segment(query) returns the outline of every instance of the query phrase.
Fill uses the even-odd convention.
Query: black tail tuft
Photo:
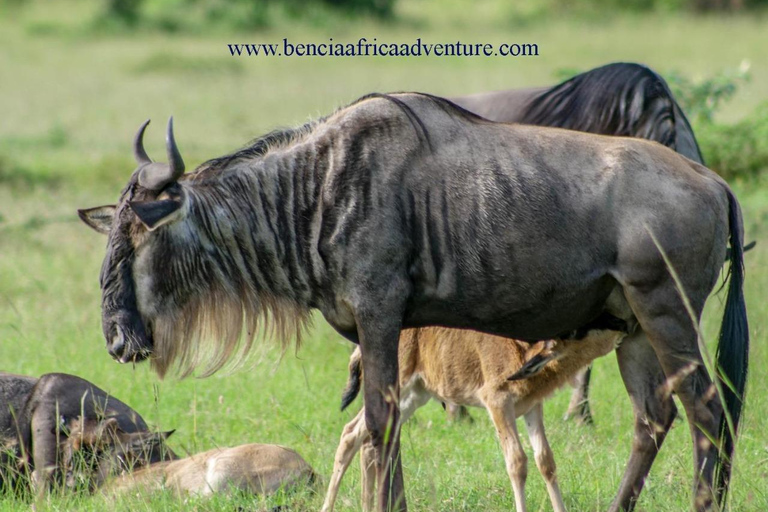
[[[749,344],[749,330],[745,302],[743,293],[744,273],[742,229],[741,215],[737,201],[732,192],[728,188],[730,237],[731,253],[730,280],[716,355],[718,370],[723,379],[722,386],[724,402],[733,424],[733,432],[730,428],[724,414],[721,420],[719,429],[720,455],[716,465],[716,492],[718,503],[722,509],[725,505],[732,466],[732,458],[734,451],[734,445],[744,398],[747,377]]]
[[[361,387],[362,369],[362,361],[360,349],[358,346],[350,357],[349,368],[349,377],[345,388],[342,395],[341,408],[342,411],[346,409],[358,395]]]

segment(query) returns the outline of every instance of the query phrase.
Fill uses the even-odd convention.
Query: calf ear
[[[116,209],[116,205],[107,205],[86,209],[79,209],[78,214],[81,220],[90,227],[96,231],[103,234],[108,234],[112,225]]]
[[[515,373],[511,376],[507,378],[508,381],[523,380],[534,376],[541,372],[549,362],[558,359],[557,353],[549,353],[541,353],[534,356],[523,364],[524,365]]]
[[[129,202],[131,208],[145,227],[150,231],[180,218],[182,202],[177,199],[163,199],[163,200],[140,202],[137,201]]]

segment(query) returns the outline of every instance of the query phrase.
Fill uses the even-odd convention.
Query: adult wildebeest
[[[566,130],[489,122],[441,98],[415,93],[367,96],[319,122],[265,136],[239,152],[206,162],[187,176],[169,122],[167,138],[169,165],[151,162],[141,144],[146,122],[135,137],[134,151],[138,164],[117,204],[80,211],[81,219],[109,237],[101,275],[103,328],[110,354],[122,363],[149,358],[161,375],[176,362],[184,375],[208,359],[207,372],[216,370],[236,350],[241,334],[250,344],[260,315],[297,330],[312,307],[320,310],[333,328],[362,347],[366,420],[379,461],[379,509],[405,509],[398,429],[398,339],[402,328],[436,325],[472,329],[527,341],[546,339],[584,328],[605,315],[625,320],[633,332],[617,351],[621,372],[636,409],[636,433],[630,460],[612,509],[631,509],[676,411],[671,396],[656,391],[670,377],[692,425],[697,509],[711,510],[715,494],[721,502],[726,493],[735,431],[730,430],[698,348],[696,327],[706,299],[716,282],[729,241],[732,249],[731,276],[718,352],[718,366],[733,386],[723,397],[734,426],[738,423],[747,369],[748,335],[743,290],[742,219],[739,204],[727,184],[715,173],[658,144],[638,139],[605,137]],[[667,258],[690,302],[687,310],[663,255]]]
[[[149,429],[142,417],[130,407],[88,381],[76,376],[59,373],[49,373],[37,379],[7,374],[0,375],[0,387],[3,391],[3,397],[14,410],[2,424],[4,441],[15,444],[15,455],[20,462],[6,461],[15,465],[18,473],[30,473],[32,480],[32,485],[38,495],[43,494],[52,482],[62,480],[62,446],[75,421],[97,421],[108,417],[127,433],[145,432]],[[156,433],[141,437],[141,448],[147,452],[147,459],[153,462],[176,458],[174,453],[163,443],[169,433]],[[4,418],[7,407],[4,403],[0,418]]]
[[[449,98],[455,103],[489,120],[565,128],[597,134],[627,136],[653,140],[673,149],[696,162],[704,163],[695,135],[683,111],[677,103],[664,79],[648,67],[634,63],[612,63],[577,75],[555,86],[492,92]],[[578,376],[566,417],[573,417],[590,424],[592,420],[588,399],[588,389],[591,372],[589,368]]]

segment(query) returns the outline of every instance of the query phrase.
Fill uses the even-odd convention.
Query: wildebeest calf
[[[101,453],[96,465],[89,468],[84,474],[86,479],[96,482],[106,494],[149,492],[168,488],[179,494],[193,494],[206,496],[216,492],[227,492],[236,489],[255,494],[268,494],[280,489],[308,483],[314,480],[315,474],[307,462],[296,452],[286,447],[267,444],[248,444],[230,448],[216,448],[178,460],[153,462],[130,471],[131,462],[140,461],[147,462],[145,453],[139,444],[130,441],[131,436],[149,435],[147,432],[130,434],[122,432],[116,422],[111,419],[98,422],[77,422],[66,442],[67,467],[74,479],[83,474],[77,470],[77,458],[89,458],[89,454]],[[111,481],[104,478],[108,475],[127,461],[130,469]]]
[[[399,372],[401,421],[405,421],[432,398],[454,405],[485,407],[490,415],[498,434],[515,497],[517,512],[526,511],[524,489],[527,472],[527,461],[516,427],[516,418],[524,414],[537,466],[545,480],[554,511],[561,512],[565,509],[557,481],[554,457],[544,433],[542,400],[567,382],[594,359],[612,351],[623,336],[621,332],[605,330],[590,331],[588,339],[544,341],[532,344],[472,331],[432,327],[402,331],[399,348]],[[365,423],[365,410],[363,409],[344,428],[336,454],[333,473],[322,511],[332,512],[341,480],[355,453],[366,443],[361,456],[363,497],[363,511],[373,510],[375,468],[369,433]],[[362,357],[358,346],[350,358],[350,378],[342,402],[342,408],[346,407],[359,392],[362,372]]]

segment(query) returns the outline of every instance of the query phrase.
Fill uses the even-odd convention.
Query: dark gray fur
[[[697,141],[687,118],[672,94],[665,80],[657,73],[644,65],[633,63],[612,63],[577,75],[555,86],[493,92],[450,98],[457,104],[479,115],[495,121],[557,127],[598,134],[636,137],[656,141],[699,163],[704,163]]]
[[[21,458],[21,464],[15,464],[30,475],[34,475],[34,485],[38,492],[44,492],[52,482],[62,482],[62,442],[66,439],[72,421],[83,418],[96,421],[109,417],[117,419],[120,430],[130,433],[147,431],[148,427],[143,418],[130,407],[93,384],[79,377],[61,373],[49,373],[37,379],[30,377],[5,374],[0,375],[0,387],[5,401],[14,407],[14,414],[1,416],[4,442],[17,445],[17,456]],[[158,446],[149,457],[154,462],[176,456],[169,448]],[[14,415],[18,423],[13,421]]]

